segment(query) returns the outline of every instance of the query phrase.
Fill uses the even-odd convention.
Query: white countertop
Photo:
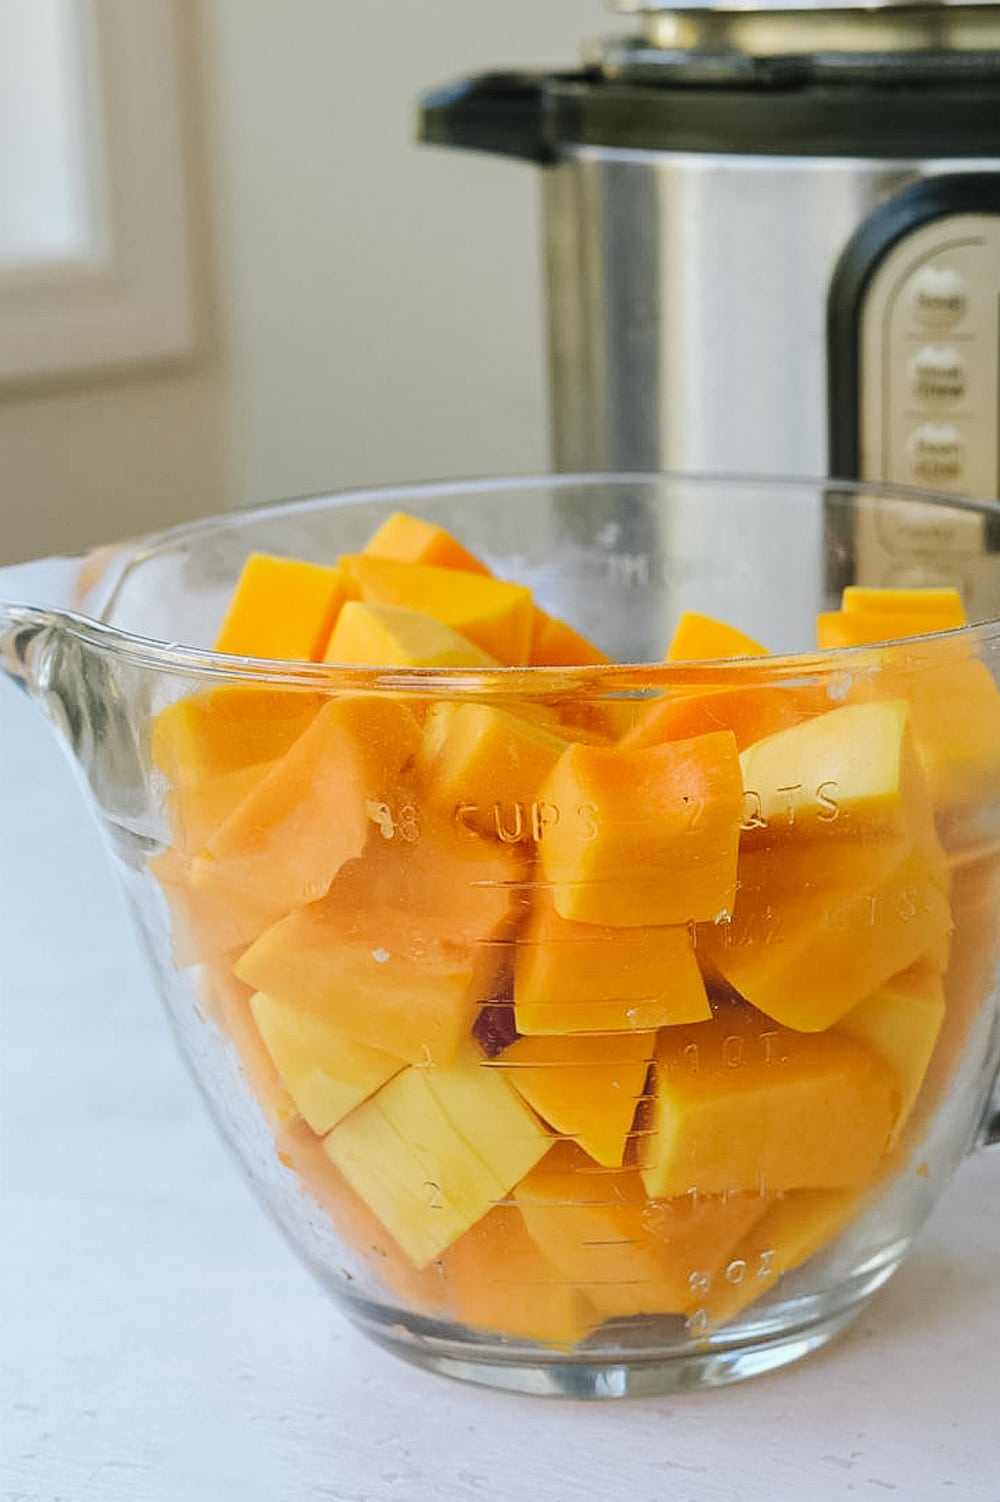
[[[509,1397],[419,1372],[369,1345],[311,1280],[248,1192],[176,1054],[102,846],[68,767],[35,708],[0,682],[0,993],[2,1008],[0,1363],[0,1502],[426,1502],[803,1502],[897,1498],[901,1502],[995,1502],[1000,1495],[1000,1152],[966,1163],[905,1267],[839,1342],[794,1367],[729,1389],[664,1399],[598,1404]]]

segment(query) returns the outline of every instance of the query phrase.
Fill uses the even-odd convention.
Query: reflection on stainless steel
[[[863,162],[853,158],[759,157],[631,152],[581,147],[544,175],[554,453],[560,469],[656,468],[809,474],[827,470],[825,314],[827,291],[838,255],[860,220],[882,202],[929,170],[925,163]]]
[[[701,49],[709,52],[733,49],[754,57],[799,55],[813,52],[886,53],[932,49],[967,51],[996,47],[1000,33],[1000,17],[995,6],[984,0],[982,4],[934,4],[918,6],[837,4],[837,0],[820,7],[774,0],[765,7],[687,5],[675,7],[620,3],[617,9],[643,15],[641,44],[613,38],[598,49],[606,72],[614,75],[656,65],[657,55],[676,49]]]

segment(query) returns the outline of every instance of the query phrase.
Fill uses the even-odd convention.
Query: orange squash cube
[[[682,613],[664,658],[669,662],[710,660],[769,655],[768,649],[731,625],[704,614],[689,610]]]
[[[527,924],[515,941],[514,994],[516,1029],[526,1035],[603,1033],[633,1029],[641,1032],[667,1024],[705,1020],[712,1015],[688,927],[608,927],[574,922],[560,918],[547,894],[536,892]]]
[[[955,588],[895,588],[848,586],[843,590],[841,611],[821,613],[817,619],[817,643],[821,649],[852,646],[903,639],[960,628],[968,623],[960,593]]]
[[[364,1048],[392,1053],[412,1063],[450,1064],[463,1039],[469,1036],[484,995],[489,995],[489,978],[479,969],[480,956],[463,947],[426,942],[421,926],[396,915],[391,923],[372,913],[358,915],[341,910],[329,900],[296,910],[261,935],[242,956],[237,967],[239,976],[255,987],[263,988],[289,1008],[317,1016]]]
[[[566,919],[609,926],[673,925],[710,918],[731,910],[735,899],[737,854],[744,793],[733,733],[721,732],[679,742],[669,742],[635,750],[573,744],[566,750],[538,794],[557,813],[539,844],[540,867],[560,916]]]
[[[497,973],[505,958],[503,939],[517,895],[521,863],[506,851],[477,840],[463,840],[445,828],[423,833],[412,843],[395,834],[390,841],[375,833],[362,859],[351,863],[334,882],[326,899],[295,911],[260,936],[239,960],[238,973],[247,983],[284,1004],[320,1015],[361,1044],[418,1063],[449,1064],[473,1027],[480,1009],[494,999]]]
[[[371,827],[369,804],[394,792],[400,768],[417,747],[419,734],[415,717],[401,700],[377,695],[347,694],[331,699],[285,755],[249,793],[191,862],[190,891],[198,901],[230,900],[235,910],[251,904],[256,913],[267,912],[273,923],[293,909],[321,898],[342,866],[362,853]]]
[[[905,699],[846,705],[835,708],[755,742],[740,754],[745,810],[743,849],[815,840],[864,841],[867,847],[886,842],[934,841],[934,810],[910,725],[911,708]]]
[[[521,585],[466,571],[355,553],[341,557],[339,563],[349,595],[370,604],[395,606],[426,614],[459,632],[504,665],[524,665],[529,661],[534,609],[530,590]]]
[[[536,606],[534,611],[531,649],[529,661],[532,666],[563,666],[570,667],[605,663],[610,660],[605,653],[567,623]]]
[[[722,1270],[698,1279],[702,1292],[698,1307],[689,1313],[688,1326],[693,1336],[704,1336],[735,1318],[738,1313],[775,1287],[781,1277],[799,1267],[830,1244],[863,1209],[865,1189],[800,1189],[774,1199],[743,1240],[734,1247]]]
[[[272,923],[273,906],[268,894],[240,893],[229,890],[212,890],[194,886],[192,879],[193,858],[171,847],[148,860],[148,868],[161,887],[171,920],[171,936],[174,961],[181,968],[243,950]]]
[[[364,554],[403,562],[418,563],[461,570],[481,575],[490,575],[490,570],[477,558],[462,546],[454,536],[444,528],[405,512],[394,512],[376,529],[363,549]]]
[[[820,613],[817,617],[816,632],[817,646],[822,650],[846,648],[905,639],[953,628],[954,623],[945,616],[926,615],[905,611],[894,613],[883,610],[857,610],[849,613],[845,611]]]
[[[163,709],[152,722],[150,752],[153,763],[172,787],[187,786],[274,759],[284,754],[314,719],[324,700],[313,692],[229,685],[188,695]]]
[[[612,1168],[621,1166],[637,1110],[644,1096],[647,1072],[653,1061],[655,1034],[634,1032],[606,1035],[521,1037],[488,1066],[499,1070],[542,1119],[562,1137],[576,1142],[595,1162]]]
[[[869,588],[849,585],[843,590],[841,611],[821,613],[817,619],[817,644],[822,649],[853,646],[902,639],[959,628],[968,623],[959,591],[952,588]]]
[[[946,961],[951,927],[947,872],[924,774],[909,727],[911,712],[905,699],[845,705],[756,743],[741,754],[745,807],[739,868],[739,892],[730,923],[698,931],[699,952],[739,994],[775,1020],[809,1032],[825,1029],[893,976],[932,949],[942,967]]]
[[[991,803],[1000,792],[1000,689],[985,662],[976,657],[965,639],[943,638],[885,649],[874,648],[863,660],[849,692],[853,703],[904,697],[909,702],[911,727],[940,824],[957,813]]]
[[[345,597],[344,581],[338,569],[292,559],[255,553],[247,559],[215,642],[215,651],[234,655],[300,661],[317,660],[321,656],[338,611]]]
[[[936,623],[933,629],[944,630],[965,626],[967,619],[960,592],[952,587],[866,587],[854,585],[845,587],[842,592],[841,610],[850,615],[879,613],[894,616],[913,616]]]
[[[1000,794],[1000,690],[986,663],[967,656],[922,669],[914,669],[908,684],[914,737],[928,778],[931,795],[939,810],[990,802]]]
[[[203,781],[183,782],[166,794],[166,806],[175,850],[191,856],[203,847],[238,806],[273,768],[273,762],[264,762],[207,778]]]
[[[488,703],[442,702],[431,709],[417,755],[417,774],[429,805],[445,812],[463,830],[512,842],[532,840],[534,828],[545,816],[536,799],[539,787],[566,747],[568,741],[544,725]]]
[[[937,852],[915,849],[901,855],[891,845],[883,849],[811,842],[792,855],[777,847],[743,856],[740,863],[740,890],[730,922],[698,929],[697,952],[742,997],[777,1022],[809,1033],[825,1030],[893,976],[929,953],[942,969],[947,961],[952,925],[946,868]]]
[[[696,1191],[701,1194],[778,1193],[797,1188],[837,1188],[860,1185],[870,1179],[885,1156],[900,1106],[900,1090],[891,1069],[855,1039],[831,1033],[808,1035],[785,1028],[740,1005],[723,1004],[710,1022],[662,1030],[657,1051],[651,1119],[640,1146],[640,1172],[650,1197],[673,1197]]]
[[[765,1210],[766,1202],[751,1195],[739,1197],[690,1197],[677,1201],[650,1201],[636,1169],[605,1169],[568,1144],[559,1144],[512,1192],[529,1232],[567,1283],[585,1297],[603,1319],[622,1319],[651,1314],[685,1313],[699,1298],[693,1279],[707,1266],[713,1270],[725,1261],[732,1247]]]
[[[453,1319],[486,1332],[545,1343],[564,1349],[571,1348],[601,1321],[580,1290],[567,1281],[529,1234],[516,1204],[501,1204],[492,1209],[444,1253],[439,1264]]]
[[[728,730],[733,733],[740,751],[765,737],[795,725],[826,708],[825,691],[791,686],[745,684],[702,690],[675,691],[651,702],[640,710],[639,717],[622,742],[623,747],[638,748],[669,740],[689,739],[709,733]]]

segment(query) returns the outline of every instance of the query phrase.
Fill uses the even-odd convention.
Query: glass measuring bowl
[[[636,476],[554,477],[405,488],[297,502],[182,527],[99,558],[40,566],[45,589],[64,578],[63,601],[0,607],[0,657],[37,701],[76,761],[129,898],[181,1045],[219,1125],[292,1244],[357,1325],[401,1356],[444,1373],[523,1392],[607,1396],[716,1385],[791,1362],[836,1335],[894,1271],[965,1153],[994,1137],[1000,872],[997,506],[836,483]],[[446,526],[497,573],[530,585],[536,603],[592,638],[615,662],[581,667],[405,670],[268,662],[212,654],[210,647],[245,557],[258,550],[327,562],[361,549],[380,521],[400,508]],[[957,582],[982,624],[908,641],[820,653],[811,648],[816,613],[834,607],[845,582]],[[772,648],[772,655],[719,663],[660,661],[682,609],[722,616]],[[670,802],[686,767],[721,736],[739,773],[736,837],[715,834],[711,807]],[[470,712],[542,757],[521,769],[441,753]],[[738,882],[732,902],[708,910],[701,875],[729,838]],[[33,588],[31,569],[0,577],[0,592]]]

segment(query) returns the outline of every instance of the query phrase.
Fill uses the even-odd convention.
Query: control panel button
[[[928,344],[919,349],[911,361],[909,371],[912,391],[917,401],[932,403],[960,401],[965,396],[967,388],[967,375],[965,363],[957,350],[950,346]]]
[[[912,277],[909,288],[912,311],[916,324],[927,329],[944,329],[954,327],[964,316],[968,303],[968,293],[964,276],[953,266],[928,264],[919,269]]]
[[[887,568],[882,583],[884,587],[897,588],[939,588],[946,586],[957,588],[964,596],[967,590],[966,576],[958,566],[946,559],[938,558],[926,565],[914,564]]]
[[[906,444],[913,478],[926,485],[944,485],[958,481],[963,473],[964,446],[960,430],[952,424],[924,423],[914,430]]]

